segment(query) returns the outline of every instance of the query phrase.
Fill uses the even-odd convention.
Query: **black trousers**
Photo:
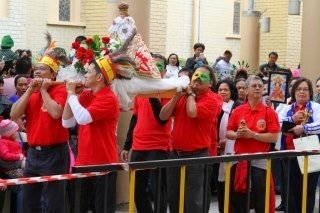
[[[24,213],[41,213],[43,210],[47,213],[61,213],[65,212],[65,195],[66,181],[52,181],[54,182],[40,183],[28,184],[22,185],[22,191],[23,209]],[[65,174],[69,172],[70,162],[69,150],[66,142],[64,145],[60,145],[50,149],[40,151],[33,148],[29,148],[28,151],[24,173],[25,177],[52,175]],[[41,209],[41,195],[46,203],[46,209]]]
[[[293,158],[294,159],[289,159],[290,161],[290,175],[286,174],[286,178],[289,178],[289,192],[288,203],[289,201],[288,208],[288,213],[300,213],[302,209],[302,195],[303,177],[300,170],[297,159]],[[314,211],[315,202],[316,194],[316,189],[320,172],[315,172],[313,173],[309,173],[308,175],[307,194],[307,207],[306,212],[309,213],[313,213]],[[286,167],[288,163],[288,159],[284,159],[286,165]]]
[[[167,212],[167,195],[166,172],[165,168],[157,168],[159,169],[144,170],[136,171],[135,186],[135,202],[138,213],[151,213],[155,212],[159,213],[163,213]],[[131,156],[131,162],[145,161],[156,160],[163,160],[168,159],[168,152],[161,150],[145,151],[141,151],[133,150]],[[154,202],[154,208],[153,210],[150,198],[147,192],[148,186],[150,182],[152,195]]]
[[[204,206],[204,165],[191,165],[186,168],[185,194],[184,205],[184,212],[188,213],[203,212]],[[168,194],[170,213],[179,213],[179,204],[180,182],[180,167],[169,167],[167,170],[167,174]],[[191,158],[204,157],[208,157],[208,151],[199,153],[196,154],[183,156],[179,155],[175,152],[170,152],[170,159]]]
[[[265,186],[266,180],[266,170],[251,166],[251,185],[250,200],[251,206],[255,211],[257,213],[264,213],[265,207],[265,194],[266,184]],[[235,171],[236,165],[231,166],[231,177],[230,181],[231,185],[230,190],[230,197],[231,213],[246,213],[247,211],[246,207],[247,201],[246,193],[243,193],[235,192],[233,185],[234,183]]]
[[[85,213],[91,210],[95,213],[103,213],[106,207],[108,213],[114,213],[116,206],[116,186],[117,172],[111,172],[106,175],[94,177],[85,178],[81,180],[80,203],[80,212]]]

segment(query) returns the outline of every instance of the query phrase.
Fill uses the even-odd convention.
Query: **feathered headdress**
[[[57,47],[55,46],[56,41],[52,41],[52,37],[48,31],[45,33],[46,37],[47,44],[43,51],[43,53],[39,61],[40,64],[44,64],[49,66],[54,72],[58,72],[59,70],[59,66],[63,66],[63,67],[71,63],[70,62],[68,59],[66,52],[63,48]]]

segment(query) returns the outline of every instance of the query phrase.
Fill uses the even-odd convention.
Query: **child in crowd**
[[[22,172],[22,167],[24,163],[25,158],[22,152],[22,148],[19,142],[18,125],[13,121],[7,119],[0,121],[0,137],[1,135],[0,144],[0,149],[1,167],[1,171],[5,173],[9,178],[17,178],[22,177],[23,171]]]

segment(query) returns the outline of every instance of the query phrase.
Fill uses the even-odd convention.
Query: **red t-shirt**
[[[170,145],[171,131],[171,119],[164,125],[159,124],[159,122],[155,119],[151,105],[148,98],[136,97],[134,101],[134,112],[137,116],[137,123],[134,129],[133,134],[133,141],[132,150],[169,150]],[[162,105],[166,104],[169,101],[166,99],[162,99],[161,102]]]
[[[93,120],[92,122],[86,125],[79,125],[78,142],[78,155],[76,161],[76,166],[87,165],[94,165],[112,163],[118,162],[118,150],[116,138],[116,130],[119,114],[120,113],[117,98],[111,90],[109,86],[107,86],[94,94],[89,90],[84,91],[79,97],[79,101],[82,106],[88,110]]]
[[[213,93],[213,94],[216,99],[218,106],[214,116],[215,118],[213,123],[213,127],[211,133],[211,142],[209,150],[209,156],[216,156],[217,154],[218,135],[218,127],[217,129],[218,121],[218,117],[222,109],[223,101],[222,97],[219,95],[215,93]]]
[[[186,110],[187,96],[181,97],[176,104],[173,114],[174,118],[174,127],[172,133],[172,146],[174,150],[187,151],[192,151],[205,148],[209,149],[211,142],[212,131],[213,125],[217,115],[218,107],[218,102],[214,95],[212,91],[208,91],[203,94],[196,97],[197,110],[197,114],[196,118],[192,118],[188,116]]]
[[[68,139],[68,130],[62,126],[61,117],[56,119],[52,118],[43,105],[42,97],[40,91],[35,91],[30,97],[28,101],[25,113],[26,115],[26,125],[27,137],[29,145],[34,146],[48,146],[66,142]],[[64,85],[58,85],[56,86],[51,86],[48,90],[50,97],[60,105],[64,107],[67,95],[66,90]]]
[[[19,154],[22,154],[22,149],[19,143],[19,142],[7,139],[2,138],[1,140],[0,138],[0,157],[2,160],[9,161],[15,161],[19,160],[20,156]]]
[[[229,119],[227,130],[231,130],[235,131],[239,128],[241,120],[245,120],[248,128],[254,132],[261,133],[278,133],[280,130],[279,124],[278,117],[275,111],[269,107],[261,103],[257,105],[256,109],[252,109],[248,103],[244,103],[246,104],[241,105],[234,110]],[[248,138],[239,138],[235,140],[234,150],[236,154],[246,153],[267,152],[270,150],[270,143],[261,142],[252,138],[246,139]]]

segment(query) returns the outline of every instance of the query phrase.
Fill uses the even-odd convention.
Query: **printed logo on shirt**
[[[263,119],[261,119],[257,121],[257,129],[260,131],[262,131],[266,129],[266,121]]]

